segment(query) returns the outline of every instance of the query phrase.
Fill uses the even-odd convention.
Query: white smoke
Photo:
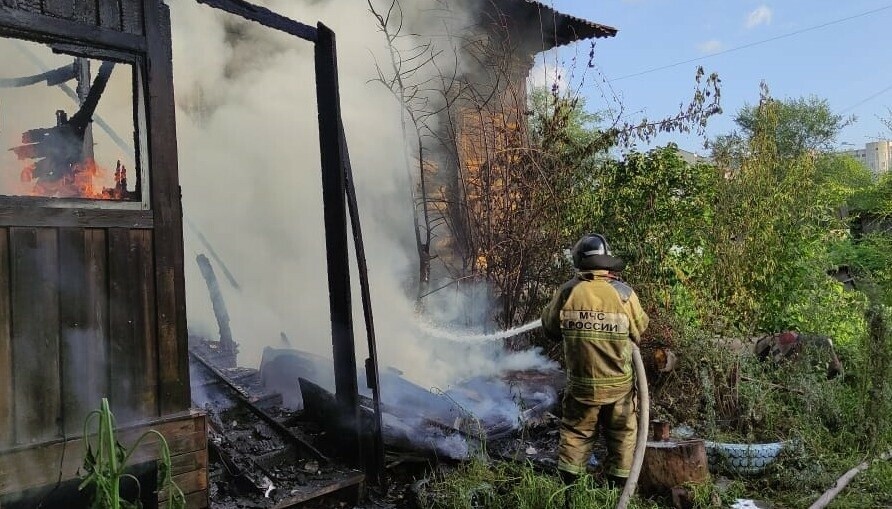
[[[280,331],[286,332],[295,348],[330,357],[331,347],[312,44],[191,2],[171,2],[181,181],[185,214],[203,231],[240,282],[242,291],[235,291],[220,278],[229,311],[234,336],[241,346],[240,364],[256,367],[264,345],[279,346]],[[377,74],[374,61],[388,63],[387,48],[364,1],[272,0],[260,3],[282,14],[312,25],[319,20],[333,29],[337,37],[341,105],[356,184],[369,267],[381,366],[396,366],[410,379],[425,386],[445,386],[463,378],[547,365],[547,361],[536,352],[510,353],[497,344],[461,345],[425,337],[416,325],[414,302],[406,294],[417,274],[411,210],[398,103],[382,85],[370,82]],[[217,329],[205,285],[193,258],[205,248],[186,230],[187,300],[190,330],[214,337]],[[366,356],[359,292],[353,292],[358,360]],[[425,20],[421,9],[435,0],[402,2],[413,9],[406,20]],[[442,317],[456,314],[445,307],[433,310]]]

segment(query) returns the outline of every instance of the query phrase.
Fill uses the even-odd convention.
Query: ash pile
[[[399,370],[392,367],[380,370],[382,430],[388,452],[395,456],[401,453],[426,453],[436,458],[466,459],[480,450],[486,444],[512,435],[522,427],[543,420],[557,403],[557,395],[564,382],[562,373],[556,369],[507,371],[496,376],[474,377],[445,388],[424,387],[406,379]],[[284,408],[324,424],[334,424],[326,421],[328,405],[332,404],[334,380],[330,370],[331,361],[299,350],[266,348],[261,366],[261,378],[266,388],[282,395]],[[371,393],[366,389],[360,400],[360,409],[365,418],[371,419],[373,412]],[[359,380],[365,380],[365,371],[361,368],[357,374]]]
[[[238,347],[229,325],[229,315],[210,259],[201,254],[196,259],[207,284],[220,332],[218,339],[190,334],[189,349],[193,404],[208,411],[210,456],[209,493],[215,508],[284,508],[308,505],[330,506],[332,497],[354,505],[363,499],[367,473],[381,480],[388,474],[369,467],[364,472],[345,466],[357,463],[349,455],[374,449],[377,442],[372,430],[377,430],[374,401],[369,386],[374,385],[363,366],[355,372],[359,383],[359,429],[365,430],[358,443],[346,444],[343,431],[357,423],[345,423],[335,395],[334,360],[292,348],[285,333],[279,339],[284,348],[265,348],[259,369],[238,366]],[[465,460],[484,450],[499,450],[509,457],[533,447],[516,438],[518,431],[546,423],[551,430],[556,428],[551,410],[555,407],[564,382],[563,374],[552,365],[532,369],[503,371],[497,375],[472,377],[444,388],[425,387],[412,382],[395,368],[378,369],[380,427],[384,448],[385,468],[418,461],[426,465],[442,460]],[[556,442],[555,434],[543,434],[545,442]],[[234,287],[238,286],[224,265],[225,274]],[[542,452],[546,459],[553,454]]]
[[[218,341],[191,335],[190,352],[194,404],[208,411],[210,427],[208,433],[212,464],[209,474],[211,498],[217,507],[287,508],[334,496],[354,504],[363,497],[364,473],[345,467],[341,459],[333,375],[329,359],[291,348],[265,348],[260,370],[236,366],[234,353],[227,353]],[[516,435],[521,428],[544,423],[555,429],[551,412],[564,379],[559,371],[509,371],[497,376],[472,378],[443,390],[426,388],[413,383],[391,368],[380,372],[382,429],[388,466],[418,461],[428,464],[442,459],[463,460],[481,451],[486,444],[505,451],[518,441]],[[369,393],[360,397],[361,418],[372,422],[374,406]],[[358,380],[365,380],[364,370],[358,370]]]

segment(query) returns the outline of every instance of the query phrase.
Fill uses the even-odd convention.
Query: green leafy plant
[[[164,436],[156,430],[150,430],[141,435],[131,447],[129,451],[115,439],[115,421],[107,399],[103,397],[100,409],[90,413],[85,420],[84,429],[84,478],[78,489],[82,490],[92,487],[95,491],[92,507],[96,509],[140,509],[142,506],[138,495],[135,501],[124,500],[121,496],[121,488],[124,481],[133,481],[139,492],[139,480],[125,471],[133,453],[147,437],[157,437],[159,441],[158,477],[160,489],[167,492],[166,509],[185,509],[185,498],[183,492],[171,479],[171,459],[168,444]],[[95,444],[91,443],[90,426],[94,420],[98,420],[98,427],[95,437]]]

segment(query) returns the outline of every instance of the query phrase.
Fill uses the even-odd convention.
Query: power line
[[[730,53],[805,33],[873,14],[892,8],[892,4],[886,4],[888,5],[847,17],[834,20],[777,36],[731,48],[714,53],[669,64],[622,76],[607,81],[617,81],[639,76],[675,67]]]
[[[892,90],[892,85],[889,85],[881,90],[869,96],[846,108],[840,111],[840,113],[846,113],[854,109],[889,91]]]

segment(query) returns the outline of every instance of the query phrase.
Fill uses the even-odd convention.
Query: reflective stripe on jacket
[[[630,389],[632,379],[631,350],[630,339],[638,343],[647,325],[649,320],[632,288],[612,277],[608,271],[581,271],[557,291],[550,303],[542,312],[543,331],[554,340],[563,340],[569,390],[578,397],[591,398],[593,402],[609,399]]]

